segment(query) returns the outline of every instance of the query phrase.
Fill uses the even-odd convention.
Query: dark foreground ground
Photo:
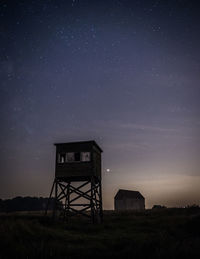
[[[54,223],[40,215],[6,214],[0,216],[0,258],[72,258],[164,258],[200,258],[200,208],[188,208],[186,209],[165,209],[156,211],[150,210],[140,213],[134,213],[130,212],[124,213],[104,212],[104,223],[100,225],[93,225],[88,222],[81,219],[74,219],[68,223],[59,222]]]

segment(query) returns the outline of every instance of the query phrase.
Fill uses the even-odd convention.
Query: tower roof
[[[103,152],[101,148],[99,146],[94,140],[89,140],[91,141],[82,141],[74,142],[60,143],[56,143],[53,145],[58,146],[66,146],[70,147],[75,146],[80,146],[89,145],[94,146],[101,152]]]

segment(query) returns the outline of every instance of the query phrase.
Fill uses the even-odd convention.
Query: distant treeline
[[[45,210],[46,206],[47,206],[48,198],[39,197],[16,197],[12,199],[1,200],[0,198],[0,212],[5,212],[24,211],[38,211]],[[47,207],[51,210],[53,208],[54,204],[54,198],[51,198],[49,202],[49,206]]]

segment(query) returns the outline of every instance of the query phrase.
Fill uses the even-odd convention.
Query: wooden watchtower
[[[68,219],[70,216],[80,214],[91,218],[93,222],[102,220],[102,198],[101,175],[101,155],[102,151],[95,141],[85,141],[83,142],[57,143],[56,144],[55,179],[54,180],[50,195],[51,199],[55,195],[55,204],[53,214],[55,216],[59,213],[64,219]],[[48,204],[47,209],[48,211]]]

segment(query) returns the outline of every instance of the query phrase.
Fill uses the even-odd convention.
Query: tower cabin
[[[97,181],[101,181],[101,155],[102,151],[95,141],[82,141],[80,142],[58,143],[55,144],[56,148],[56,152],[55,175],[55,179],[67,182],[83,181],[87,181],[93,178]]]

